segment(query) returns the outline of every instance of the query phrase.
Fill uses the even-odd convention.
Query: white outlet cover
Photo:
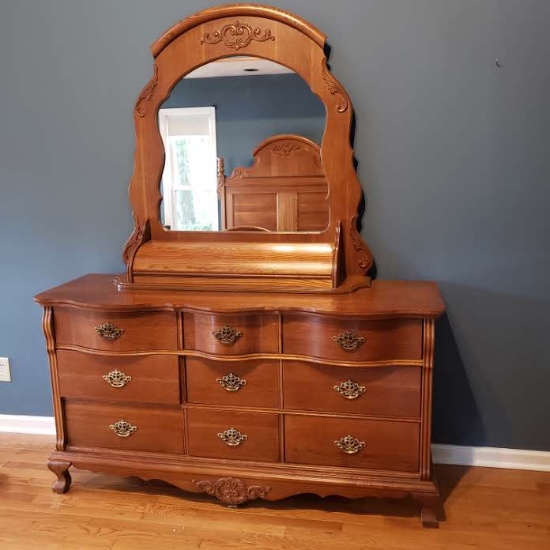
[[[4,357],[0,357],[0,381],[9,382],[11,382],[10,367],[9,362],[9,358]]]

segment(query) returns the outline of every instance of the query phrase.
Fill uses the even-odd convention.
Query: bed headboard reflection
[[[322,166],[319,146],[309,139],[296,135],[287,134],[270,137],[257,146],[253,153],[254,161],[250,168],[237,167],[229,177],[225,177],[224,160],[218,158],[218,183],[221,206],[221,220],[223,230],[274,231],[297,232],[325,230],[329,222],[328,186]]]

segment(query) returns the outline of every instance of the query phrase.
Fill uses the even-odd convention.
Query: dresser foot
[[[421,504],[421,518],[422,526],[426,528],[437,528],[439,525],[439,518],[442,511],[442,504],[438,493],[420,494],[416,493],[411,496]]]
[[[423,505],[421,512],[421,520],[423,528],[438,528],[439,524],[438,519],[437,507],[432,506],[428,505]]]
[[[70,465],[71,467],[71,462],[66,461],[54,460],[50,460],[48,463],[48,467],[52,472],[56,474],[58,478],[52,486],[53,491],[58,494],[62,494],[66,493],[69,489],[71,484],[71,477],[69,471]]]

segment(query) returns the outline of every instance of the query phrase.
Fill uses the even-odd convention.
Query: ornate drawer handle
[[[115,434],[119,437],[125,438],[130,436],[137,430],[137,426],[132,425],[128,422],[124,420],[120,420],[113,424],[109,425],[109,428],[114,431]]]
[[[119,328],[115,325],[109,322],[107,322],[95,327],[96,332],[103,338],[107,340],[111,341],[115,340],[124,334],[124,330]]]
[[[132,377],[116,369],[110,372],[102,377],[110,385],[115,388],[122,388],[132,380]]]
[[[342,333],[337,336],[333,336],[333,341],[339,345],[343,349],[347,351],[353,351],[358,349],[365,343],[366,339],[360,336],[354,332],[348,330]]]
[[[337,392],[343,397],[350,400],[356,399],[362,395],[366,391],[366,387],[360,385],[356,382],[349,379],[347,381],[343,382],[338,385],[333,386],[333,389]]]
[[[334,445],[347,454],[355,454],[362,450],[366,446],[365,442],[359,440],[351,435],[348,435],[344,437],[335,441],[334,440]]]
[[[233,428],[231,428],[223,432],[216,434],[220,439],[229,446],[234,447],[241,445],[242,443],[246,441],[248,436],[244,434]]]
[[[216,339],[220,341],[223,344],[231,345],[241,338],[243,334],[239,331],[228,325],[224,325],[222,328],[217,330],[212,333]]]
[[[222,388],[229,392],[234,392],[238,391],[244,387],[247,383],[245,379],[241,379],[239,376],[232,373],[228,373],[221,378],[216,379]]]

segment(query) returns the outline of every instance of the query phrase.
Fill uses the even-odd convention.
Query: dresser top
[[[371,288],[364,288],[348,294],[308,294],[221,292],[202,291],[134,290],[117,290],[115,274],[89,274],[39,294],[34,298],[42,306],[69,305],[115,311],[163,310],[182,310],[227,313],[253,311],[308,312],[341,316],[378,318],[403,317],[436,318],[443,313],[445,306],[436,284],[432,282],[388,281],[373,281]]]

